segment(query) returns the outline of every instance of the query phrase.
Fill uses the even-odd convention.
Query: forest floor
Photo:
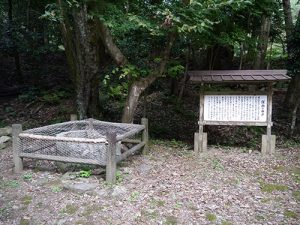
[[[278,149],[276,156],[262,157],[259,152],[247,149],[210,146],[208,152],[196,158],[189,149],[190,147],[178,142],[152,141],[149,155],[136,155],[123,162],[118,166],[117,185],[112,186],[107,184],[101,175],[93,175],[87,178],[77,178],[57,171],[53,163],[45,162],[36,163],[30,160],[25,161],[25,168],[23,173],[17,175],[12,172],[13,165],[11,147],[0,151],[0,224],[16,224],[20,225],[35,224],[128,224],[220,224],[224,225],[235,224],[300,224],[300,148],[291,147],[283,149]],[[67,179],[73,179],[86,184],[96,184],[95,188],[85,192],[72,191],[65,186]]]
[[[282,105],[284,94],[276,92],[274,96],[273,119],[274,124],[272,132],[277,135],[276,145],[277,156],[262,157],[258,150],[260,149],[261,135],[265,133],[265,128],[249,127],[227,127],[209,126],[205,128],[208,135],[209,151],[198,158],[194,157],[192,152],[193,134],[197,129],[198,111],[198,87],[188,87],[181,103],[167,92],[153,91],[140,103],[136,113],[136,123],[145,114],[149,120],[151,143],[149,156],[136,155],[118,165],[118,183],[114,186],[107,185],[102,175],[93,175],[88,178],[77,177],[77,173],[66,173],[59,170],[53,162],[26,160],[23,174],[13,174],[12,147],[0,150],[0,224],[15,224],[19,225],[40,224],[66,225],[71,224],[193,224],[300,224],[300,129],[299,122],[293,137],[288,138],[290,118]],[[61,122],[69,120],[69,115],[75,112],[75,103],[68,92],[49,90],[45,92],[26,91],[17,97],[0,99],[0,127],[17,123],[22,123],[24,129]],[[114,102],[105,102],[105,108],[101,120],[119,121],[121,111]],[[88,187],[90,190],[86,192],[70,189],[73,183],[84,189]],[[164,138],[170,141],[157,141],[156,138]]]

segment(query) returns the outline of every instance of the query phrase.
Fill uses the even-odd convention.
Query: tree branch
[[[100,37],[106,49],[108,50],[109,54],[118,66],[120,66],[124,65],[128,63],[128,60],[117,46],[114,41],[109,30],[103,22],[99,20],[96,21],[96,26],[98,31],[100,35]]]

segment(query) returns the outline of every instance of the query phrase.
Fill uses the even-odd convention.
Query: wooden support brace
[[[14,171],[15,173],[19,173],[23,171],[23,160],[20,156],[20,140],[19,135],[22,131],[22,125],[20,124],[13,124],[12,127],[12,135],[13,141],[12,145],[13,149],[13,155],[14,167]]]
[[[142,117],[141,124],[145,126],[145,129],[143,130],[142,137],[142,142],[146,143],[145,144],[143,148],[143,154],[148,154],[149,149],[148,144],[149,139],[148,126],[148,119],[144,118],[143,119]]]
[[[118,145],[117,144],[116,136],[116,132],[112,132],[114,133],[109,133],[106,135],[108,143],[107,157],[106,172],[106,180],[108,183],[115,184],[116,180],[116,153],[117,149],[116,149]]]

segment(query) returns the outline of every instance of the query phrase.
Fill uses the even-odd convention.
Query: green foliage
[[[81,170],[79,173],[79,177],[87,178],[91,176],[91,170]]]
[[[121,183],[124,179],[123,175],[121,171],[117,170],[116,173],[116,179],[117,183]]]
[[[41,99],[41,101],[43,101],[49,104],[58,104],[61,100],[62,99],[66,97],[67,96],[68,96],[66,92],[61,90],[62,91],[57,90],[59,91],[44,91],[40,94],[42,94]]]
[[[23,179],[26,180],[31,180],[32,178],[32,173],[26,173],[23,175]]]
[[[28,90],[23,92],[23,93],[18,96],[18,99],[23,102],[30,102],[34,101],[37,97],[39,91],[37,90],[39,89],[33,88],[32,88]]]
[[[135,202],[140,194],[138,191],[133,191],[135,192],[132,192],[129,198],[130,203],[131,202]]]
[[[14,180],[12,180],[7,182],[6,181],[5,186],[12,188],[19,188],[20,186],[19,182]]]
[[[177,77],[179,75],[183,74],[185,68],[181,65],[176,65],[169,67],[167,71],[167,74],[172,77]]]
[[[214,169],[222,171],[224,170],[224,167],[219,159],[215,158],[212,160],[212,164],[213,168]]]

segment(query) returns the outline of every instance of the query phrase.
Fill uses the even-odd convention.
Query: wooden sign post
[[[263,126],[267,127],[267,134],[262,136],[262,146],[261,150],[263,155],[275,153],[275,147],[276,135],[271,135],[272,119],[272,94],[273,96],[272,86],[275,81],[280,81],[290,79],[286,75],[286,71],[281,70],[249,71],[190,71],[189,73],[192,81],[200,81],[201,83],[199,110],[199,132],[194,135],[195,140],[194,149],[196,154],[207,151],[207,133],[204,133],[204,125],[247,126]],[[261,92],[252,92],[248,91],[238,92],[204,92],[204,83],[221,83],[225,82],[230,83],[257,83],[261,85],[262,80],[267,86],[267,91]]]

